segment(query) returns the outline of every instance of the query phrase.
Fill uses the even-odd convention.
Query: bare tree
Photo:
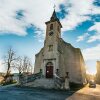
[[[4,57],[4,63],[7,67],[7,70],[5,78],[6,79],[8,75],[9,77],[9,75],[11,71],[11,67],[14,67],[15,65],[15,61],[18,60],[18,57],[16,57],[15,52],[12,48],[9,48],[6,55]]]
[[[16,65],[18,65],[16,67],[20,74],[21,73],[32,73],[32,65],[30,59],[26,56],[25,56],[22,58],[20,57]]]
[[[21,57],[19,57],[18,61],[16,63],[16,67],[15,67],[18,71],[20,73],[24,72],[22,71],[23,67],[23,61]]]

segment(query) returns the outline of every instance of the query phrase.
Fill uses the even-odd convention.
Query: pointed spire
[[[45,23],[48,24],[48,23],[57,21],[60,25],[62,29],[62,26],[58,18],[57,17],[55,9],[55,7],[52,15],[50,19],[51,20]]]
[[[57,17],[55,10],[55,8],[51,18],[51,21],[59,20]]]

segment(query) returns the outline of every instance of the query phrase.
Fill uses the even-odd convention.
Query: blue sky
[[[100,4],[100,0],[54,0],[35,0],[37,1],[29,0],[4,0],[0,0],[0,62],[4,61],[2,60],[3,56],[7,51],[7,49],[11,46],[17,53],[17,54],[22,56],[26,55],[30,57],[34,65],[35,58],[35,54],[39,52],[39,51],[43,46],[44,45],[45,33],[46,29],[45,22],[49,20],[53,12],[53,7],[55,3],[56,6],[55,10],[56,8],[57,15],[61,22],[63,26],[62,31],[62,37],[65,41],[70,43],[75,47],[76,47],[80,48],[84,57],[88,71],[93,73],[95,69],[97,60],[100,60],[100,7],[99,9]],[[0,71],[4,71],[5,66],[1,65],[0,66]]]

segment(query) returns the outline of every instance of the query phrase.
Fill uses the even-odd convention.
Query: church
[[[78,48],[73,47],[70,43],[65,42],[61,37],[61,28],[63,27],[61,23],[56,14],[55,9],[54,11],[50,19],[50,20],[45,23],[46,25],[46,35],[44,43],[44,47],[41,49],[39,53],[35,55],[35,63],[34,72],[35,74],[40,72],[40,70],[42,71],[42,75],[45,79],[46,80],[52,79],[53,80],[56,73],[60,78],[64,78],[66,75],[67,74],[69,78],[69,82],[71,83],[80,84],[85,84],[86,82],[86,76],[85,63],[80,49]]]

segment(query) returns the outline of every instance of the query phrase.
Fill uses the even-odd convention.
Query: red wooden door
[[[53,78],[53,66],[46,66],[46,78]]]

